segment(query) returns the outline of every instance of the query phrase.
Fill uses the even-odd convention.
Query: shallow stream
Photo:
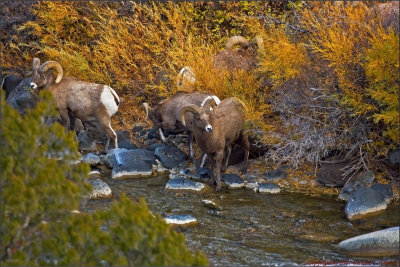
[[[382,258],[362,258],[345,255],[337,248],[337,244],[343,240],[358,235],[385,228],[399,225],[399,209],[394,205],[390,205],[387,211],[380,215],[353,224],[347,221],[344,212],[345,203],[339,202],[334,199],[311,197],[299,194],[285,193],[269,195],[256,193],[251,190],[241,189],[232,190],[224,189],[218,193],[211,187],[200,193],[164,190],[169,177],[164,175],[150,178],[121,180],[103,179],[112,189],[114,197],[124,192],[133,199],[144,197],[153,213],[162,215],[177,214],[189,214],[196,218],[200,224],[190,227],[177,229],[185,234],[190,248],[202,251],[208,256],[210,265],[221,265],[225,266],[240,265],[284,265],[307,264],[338,265],[363,263],[369,265],[393,264],[396,257]],[[86,210],[91,211],[104,208],[111,203],[112,200],[92,200],[87,203]],[[203,205],[203,199],[213,200],[221,207],[221,211],[213,210]]]

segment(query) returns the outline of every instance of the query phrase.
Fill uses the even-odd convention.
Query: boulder
[[[198,224],[198,222],[196,218],[190,215],[187,215],[184,214],[180,215],[168,215],[164,217],[164,220],[169,224],[175,226],[193,226]]]
[[[177,176],[179,177],[174,178],[169,180],[165,187],[166,189],[175,190],[185,190],[200,191],[204,189],[205,188],[204,184],[187,179]]]
[[[235,174],[224,174],[223,176],[222,174],[221,181],[223,182],[227,185],[229,189],[234,189],[243,188],[244,186],[244,182],[242,178],[239,175]]]
[[[153,172],[153,164],[156,165],[156,159],[151,151],[146,150],[142,149],[135,149],[129,150],[121,148],[113,149],[103,158],[103,162],[108,166],[112,168],[112,172],[111,177],[114,179],[130,178],[146,176],[150,176]]]
[[[111,198],[112,196],[112,191],[108,184],[103,181],[100,179],[92,179],[88,181],[92,188],[92,190],[88,197],[90,199],[98,199]]]
[[[281,190],[279,186],[273,183],[259,183],[258,186],[257,191],[260,193],[270,193],[274,194],[275,193],[279,193]]]
[[[352,177],[346,184],[342,189],[341,193],[340,193],[338,198],[345,201],[349,200],[349,199],[353,193],[357,191],[360,187],[364,186],[366,187],[371,186],[374,180],[375,180],[375,176],[373,172],[367,171],[368,172],[364,172],[357,176]]]
[[[391,186],[388,184],[381,184],[377,183],[379,184],[375,184],[370,188],[382,194],[387,204],[389,204],[393,198],[393,192]]]
[[[125,130],[120,130],[116,131],[116,132],[118,140],[118,147],[120,148],[124,148],[129,150],[130,149],[136,149],[137,147],[136,145],[131,142],[130,137],[130,132]]]
[[[152,143],[154,144],[150,144],[146,149],[154,152],[156,148],[161,147],[167,147],[169,146],[164,143]]]
[[[9,94],[6,100],[9,104],[21,114],[24,114],[26,109],[30,109],[34,108],[38,100],[37,97],[31,89],[30,84],[32,80],[31,78],[23,78],[19,83]]]
[[[185,153],[175,146],[160,146],[162,147],[158,147],[154,150],[154,154],[156,158],[160,161],[165,168],[171,169],[176,167],[180,165],[179,164],[187,159],[187,155]]]
[[[400,149],[395,149],[397,150],[392,151],[389,153],[389,157],[390,163],[395,164],[400,164]]]
[[[263,174],[263,176],[264,180],[269,181],[277,181],[287,177],[286,171],[280,168],[279,168],[275,170],[272,170]]]
[[[150,139],[160,139],[158,132],[156,128],[157,127],[155,127],[151,128],[148,132],[147,129],[144,134],[147,134],[147,138]],[[140,133],[141,137],[142,135],[142,133],[143,129]]]
[[[321,184],[328,187],[341,187],[345,185],[348,179],[349,178],[344,178],[342,175],[344,172],[343,168],[347,166],[349,164],[348,160],[343,162],[335,163],[320,163],[321,167],[317,170],[317,178],[316,180]],[[338,160],[335,158],[331,159],[327,158],[328,161],[332,160],[333,161]]]
[[[384,196],[380,193],[370,188],[366,187],[361,187],[351,196],[345,207],[345,211],[346,215],[349,220],[354,220],[362,218],[366,216],[371,215],[379,211],[387,209],[387,205]]]
[[[199,168],[192,177],[193,178],[197,180],[204,181],[208,181],[210,179],[211,175],[211,170],[209,168],[201,167],[203,168]]]
[[[338,247],[348,253],[354,256],[398,256],[399,252],[399,227],[394,227],[386,229],[377,231],[365,234],[348,239],[343,241],[338,244]]]
[[[100,164],[101,162],[101,160],[99,156],[93,153],[90,153],[83,156],[82,161],[84,163],[86,163],[92,166],[96,166]]]
[[[88,132],[87,130],[83,130],[81,131],[80,131],[77,137],[79,145],[79,150],[82,151],[96,151],[97,147],[97,146],[94,139],[92,137]]]

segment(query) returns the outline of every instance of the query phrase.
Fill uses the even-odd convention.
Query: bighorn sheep
[[[73,77],[63,77],[63,70],[61,65],[55,61],[48,61],[40,65],[40,60],[37,58],[33,58],[33,72],[32,81],[30,85],[32,89],[48,89],[53,95],[57,109],[66,128],[66,132],[70,127],[69,111],[75,117],[85,122],[98,122],[104,128],[107,133],[107,141],[104,147],[104,152],[107,152],[110,141],[110,137],[114,142],[115,148],[118,148],[117,136],[111,126],[111,118],[118,110],[120,100],[116,92],[110,87],[105,85],[81,81]],[[54,69],[57,73],[56,78],[53,73]]]
[[[191,93],[182,91],[179,91],[167,100],[163,100],[157,104],[157,106],[153,109],[146,103],[142,104],[146,112],[146,120],[149,118],[157,129],[161,139],[164,143],[166,140],[162,130],[164,129],[179,130],[186,130],[189,132],[188,141],[190,158],[193,159],[192,132],[191,134],[193,118],[191,114],[186,117],[186,124],[184,127],[181,122],[181,111],[182,107],[191,104],[202,108],[208,100],[213,99],[216,104],[220,104],[220,100],[217,96],[206,93],[196,92]],[[203,155],[201,163],[201,167],[204,164],[205,158]]]
[[[241,36],[232,36],[228,41],[226,46],[226,50],[220,52],[215,56],[214,61],[214,65],[215,69],[220,70],[227,70],[230,72],[235,69],[239,69],[243,70],[248,71],[257,67],[256,62],[256,57],[258,52],[263,49],[263,39],[260,37],[256,37],[250,42],[245,38]],[[234,49],[237,44],[241,48]]]
[[[235,142],[241,145],[245,150],[244,164],[241,170],[242,174],[246,172],[249,153],[250,146],[247,134],[244,128],[245,117],[244,112],[245,105],[235,98],[226,98],[217,107],[212,99],[206,101],[203,108],[192,104],[184,106],[181,110],[181,120],[183,125],[187,125],[187,113],[193,113],[192,129],[196,142],[201,149],[202,153],[206,154],[212,158],[211,165],[211,173],[210,184],[216,183],[216,189],[218,192],[221,188],[220,174],[222,165],[222,172],[225,171],[231,152],[231,144]],[[213,106],[213,110],[209,110],[209,106]],[[222,163],[223,158],[224,162]]]

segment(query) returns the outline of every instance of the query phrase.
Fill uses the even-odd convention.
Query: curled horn
[[[241,36],[232,36],[227,42],[226,49],[232,49],[234,46],[239,44],[240,45],[243,47],[243,46],[247,46],[249,45],[249,41],[245,38]]]
[[[50,69],[54,68],[57,72],[57,77],[55,81],[56,84],[60,82],[63,76],[63,70],[61,66],[58,62],[54,61],[47,61],[40,66],[39,71],[40,72],[45,72]]]
[[[214,98],[211,97],[209,98],[204,102],[203,109],[207,111],[207,112],[210,111],[210,108],[213,108],[214,111],[217,105],[214,99]]]
[[[39,68],[40,64],[40,59],[35,57],[34,59],[33,57],[33,71],[35,71]]]
[[[254,44],[256,44],[258,49],[260,50],[264,48],[263,42],[263,38],[259,36],[258,36],[254,37],[254,38],[251,43]]]
[[[144,109],[146,113],[145,121],[146,120],[148,120],[149,110],[152,111],[152,109],[145,101],[142,105],[142,106]]]
[[[183,126],[186,126],[185,118],[185,114],[188,112],[191,112],[200,114],[201,110],[200,107],[197,106],[193,104],[191,104],[184,106],[181,110],[180,114],[181,118],[181,124],[182,122]]]

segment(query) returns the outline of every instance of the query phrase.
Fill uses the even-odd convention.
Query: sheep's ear
[[[39,70],[38,69],[40,65],[40,59],[35,57],[34,59],[33,57],[33,71]]]

